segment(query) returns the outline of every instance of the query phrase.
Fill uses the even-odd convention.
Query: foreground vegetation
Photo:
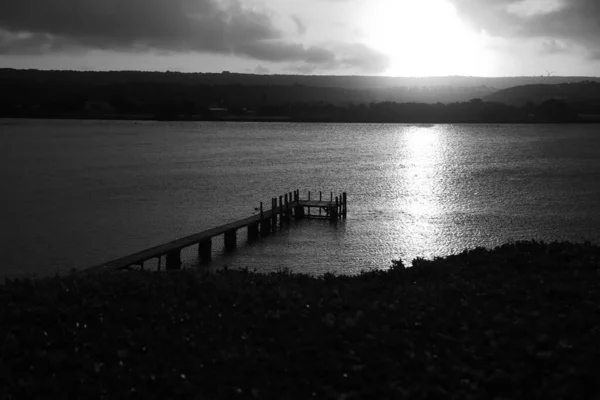
[[[533,399],[600,398],[597,382],[600,330],[600,247],[590,244],[519,242],[489,250],[477,249],[430,261],[416,259],[410,269],[397,260],[388,271],[367,272],[354,277],[326,275],[319,278],[287,273],[260,274],[247,271],[225,270],[213,273],[186,271],[155,273],[134,271],[96,276],[81,274],[46,279],[10,281],[0,288],[0,382],[0,399],[65,397],[96,398],[330,398],[334,399],[377,398]]]

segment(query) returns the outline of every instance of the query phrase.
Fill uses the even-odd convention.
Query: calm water
[[[0,207],[1,234],[0,275],[65,272],[71,268],[90,266],[252,214],[259,202],[291,190],[348,192],[349,212],[347,220],[337,225],[322,221],[303,221],[255,244],[242,246],[232,255],[223,254],[219,238],[214,241],[214,266],[250,267],[261,271],[283,268],[319,274],[326,272],[355,273],[362,269],[388,268],[391,259],[442,256],[476,246],[494,246],[510,240],[524,239],[600,241],[600,125],[438,125],[195,123],[0,120],[0,181],[3,185]],[[195,248],[184,253],[185,264],[192,267],[197,261]],[[238,241],[244,243],[244,229],[238,233]]]

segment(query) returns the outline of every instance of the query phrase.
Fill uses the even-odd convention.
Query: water
[[[600,241],[600,137],[598,125],[438,125],[233,123],[178,123],[94,121],[0,120],[0,181],[3,187],[0,199],[1,240],[0,275],[51,274],[91,266],[255,213],[260,200],[270,205],[270,198],[298,188],[304,197],[307,191],[348,192],[349,218],[337,224],[321,221],[302,221],[252,245],[241,245],[234,254],[223,254],[220,237],[214,240],[214,267],[226,265],[267,271],[283,268],[316,274],[331,272],[351,274],[366,269],[390,267],[392,259],[443,256],[476,246],[492,246],[517,239]],[[198,263],[195,247],[183,253],[186,267]],[[245,242],[245,230],[238,232],[238,243]]]

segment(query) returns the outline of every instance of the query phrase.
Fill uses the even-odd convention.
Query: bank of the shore
[[[377,398],[534,399],[597,398],[600,394],[597,383],[600,330],[600,247],[590,244],[518,242],[490,250],[478,249],[431,261],[415,260],[414,267],[405,269],[399,262],[389,271],[370,272],[357,276],[325,276],[320,278],[285,273],[267,274],[228,270],[212,273],[185,271],[171,273],[128,272],[102,275],[75,274],[65,277],[9,282],[0,288],[0,382],[0,399],[65,397],[94,398],[330,398],[334,399]]]

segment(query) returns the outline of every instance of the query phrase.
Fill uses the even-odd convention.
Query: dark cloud
[[[308,46],[286,39],[284,33],[275,26],[268,12],[244,7],[240,0],[13,0],[0,0],[0,53],[38,53],[85,49],[96,49],[124,51],[208,52],[240,56],[271,62],[302,62],[321,66],[342,65],[354,68],[372,68],[372,63],[354,58],[356,64],[350,66],[348,60],[337,54],[337,48]],[[298,30],[306,29],[300,20],[295,20]]]
[[[0,27],[5,31],[17,33],[26,32],[34,34],[51,35],[59,40],[86,47],[120,49],[143,47],[170,50],[196,50],[219,51],[235,50],[235,44],[251,41],[275,39],[282,35],[273,25],[268,15],[243,8],[239,2],[233,0],[222,7],[218,1],[208,0],[63,0],[58,1],[36,0],[1,0],[0,5]]]
[[[476,29],[485,30],[491,35],[508,38],[543,38],[553,40],[567,41],[572,44],[585,47],[591,55],[600,50],[600,0],[565,0],[562,6],[546,12],[539,12],[528,15],[524,13],[517,13],[510,7],[523,6],[524,1],[510,0],[450,0],[455,6],[460,16]]]

